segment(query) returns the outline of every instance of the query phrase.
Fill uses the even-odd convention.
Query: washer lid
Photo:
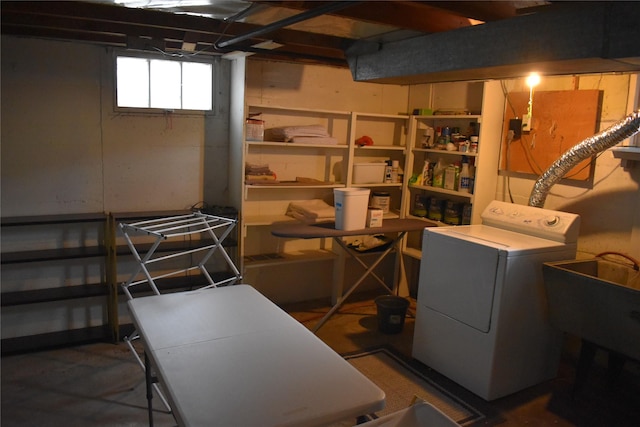
[[[430,232],[447,235],[452,238],[466,240],[508,252],[513,256],[518,252],[546,250],[553,250],[566,248],[567,244],[555,241],[532,236],[525,234],[485,225],[470,225],[464,226],[431,228],[425,229]]]

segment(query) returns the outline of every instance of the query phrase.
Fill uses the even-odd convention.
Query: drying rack
[[[204,288],[216,287],[221,285],[237,283],[241,280],[241,274],[222,244],[236,226],[237,220],[198,212],[194,212],[190,214],[153,219],[130,223],[123,223],[119,224],[128,245],[138,264],[137,268],[131,275],[128,281],[124,283],[122,287],[128,298],[133,299],[129,288],[141,284],[148,283],[155,294],[160,294],[155,281],[159,279],[175,276],[197,270],[206,278],[208,284]],[[150,271],[150,266],[156,263],[195,254],[199,252],[205,252],[197,264],[186,268],[174,270],[153,276]],[[157,250],[163,242],[169,239],[179,237],[192,239],[199,236],[201,240],[192,240],[196,242],[203,242],[200,246],[173,252],[167,255],[155,256]],[[206,263],[216,252],[220,254],[232,272],[232,276],[215,282],[207,270]],[[152,237],[151,247],[142,256],[132,239],[132,235],[146,235]],[[145,277],[139,279],[141,271]]]
[[[160,295],[156,280],[188,273],[198,269],[207,282],[199,289],[203,289],[239,283],[242,277],[239,271],[226,251],[222,244],[236,226],[238,220],[197,212],[189,214],[152,219],[131,223],[120,223],[119,226],[133,255],[137,262],[137,267],[128,280],[121,285],[124,292],[130,301],[134,295],[129,291],[131,287],[148,283],[154,294]],[[202,255],[196,265],[152,275],[150,267],[154,264],[185,256],[191,256],[197,253]],[[220,254],[231,270],[232,275],[216,282],[207,270],[206,264],[216,252]],[[179,250],[172,250],[169,254],[156,256],[156,252],[162,243],[171,239],[175,240],[179,238],[190,239],[190,248]],[[136,330],[130,335],[123,338],[125,342],[135,357],[142,370],[146,373],[147,367],[133,345],[134,341],[140,338],[140,334]],[[135,245],[132,236],[150,236],[152,243],[147,251],[148,243]],[[171,411],[170,405],[156,382],[152,384],[166,408]],[[144,278],[139,278],[142,271]]]

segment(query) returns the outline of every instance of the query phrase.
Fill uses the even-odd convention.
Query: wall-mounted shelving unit
[[[354,164],[378,162],[382,163],[386,160],[398,160],[404,169],[405,163],[407,129],[409,116],[403,115],[374,114],[316,109],[306,109],[260,105],[247,105],[247,114],[265,121],[265,137],[268,138],[270,128],[315,125],[323,125],[337,144],[300,144],[293,142],[245,140],[245,163],[267,165],[275,172],[278,182],[245,183],[244,188],[242,211],[243,238],[248,240],[243,254],[247,267],[251,267],[251,260],[262,253],[277,252],[290,252],[318,250],[319,258],[324,259],[324,251],[331,246],[329,242],[305,242],[313,246],[284,251],[273,248],[266,251],[250,239],[261,231],[253,228],[269,226],[279,221],[294,221],[291,217],[285,216],[289,202],[303,200],[322,199],[331,204],[334,188],[355,186],[396,190],[395,217],[399,216],[402,182],[384,183],[382,175],[378,183],[353,183]],[[355,140],[364,135],[369,136],[375,143],[370,146],[359,147]],[[278,260],[289,258],[284,256]]]
[[[473,165],[472,171],[475,175],[472,191],[466,192],[427,185],[412,184],[407,180],[403,188],[404,200],[402,211],[402,217],[420,218],[441,226],[454,225],[434,216],[429,218],[428,211],[415,215],[415,207],[416,197],[420,197],[426,204],[433,199],[452,202],[461,209],[468,208],[469,224],[479,223],[481,210],[495,197],[496,179],[500,144],[504,97],[498,82],[459,82],[433,85],[433,105],[429,106],[435,115],[412,115],[408,139],[410,146],[407,151],[407,175],[421,174],[426,159],[434,163],[441,159],[445,165],[456,163],[462,163],[463,159]],[[437,136],[429,131],[444,127],[459,128],[462,134],[470,127],[476,130],[478,138],[477,151],[450,151],[425,146],[426,141],[424,136],[427,132],[433,139]],[[418,233],[410,233],[407,237],[403,251],[407,256],[420,260],[422,236]],[[454,108],[449,107],[460,99],[467,105],[458,105]],[[447,114],[447,110],[458,110],[456,114]],[[437,141],[431,140],[427,143],[436,145]]]
[[[36,350],[53,346],[70,345],[93,341],[118,340],[121,328],[128,328],[124,309],[119,310],[119,305],[124,305],[125,299],[119,285],[131,274],[125,264],[134,258],[117,228],[118,222],[140,220],[162,216],[185,214],[189,211],[162,211],[156,212],[68,214],[1,218],[3,238],[1,259],[3,284],[1,300],[3,321],[2,342],[2,354]],[[166,278],[157,282],[162,290],[187,289],[204,283],[197,275]],[[157,251],[167,253],[191,250],[196,245],[207,241],[184,239],[180,241],[167,242]],[[235,230],[225,241],[225,247],[233,251],[231,257],[237,259],[237,236]],[[210,275],[217,281],[229,276],[230,272],[216,264]],[[151,243],[141,242],[139,250],[144,253],[151,247]],[[20,321],[29,317],[29,322]]]
[[[63,342],[74,343],[100,337],[108,336],[108,328],[104,325],[95,325],[90,318],[78,328],[65,326],[74,322],[73,312],[87,300],[100,300],[106,302],[109,293],[108,280],[106,274],[106,251],[105,237],[110,233],[106,215],[102,213],[86,213],[88,214],[11,217],[2,218],[2,252],[1,259],[3,282],[1,299],[3,321],[2,348],[3,354],[30,350]],[[41,327],[42,332],[34,336],[32,332],[40,327],[32,321],[26,323],[20,320],[32,313],[51,312],[51,318]],[[20,326],[8,327],[15,324]]]
[[[265,136],[263,141],[244,140],[244,164],[266,165],[275,173],[278,182],[244,182],[241,212],[241,253],[244,275],[259,284],[257,276],[268,274],[263,269],[288,264],[304,263],[309,268],[314,268],[308,264],[329,262],[332,270],[339,270],[336,264],[341,262],[339,253],[334,253],[331,239],[283,239],[272,237],[270,231],[273,224],[296,220],[286,214],[289,203],[320,199],[333,206],[333,189],[343,187],[368,187],[373,191],[383,190],[391,194],[392,210],[387,217],[400,217],[403,182],[385,183],[383,172],[378,182],[354,183],[354,166],[358,163],[383,163],[387,160],[397,160],[404,170],[406,157],[406,146],[409,115],[377,114],[317,109],[305,109],[263,105],[247,105],[245,115],[264,120]],[[302,126],[320,125],[325,128],[335,144],[318,143],[304,144],[269,140],[270,128]],[[373,140],[373,145],[359,147],[355,141],[365,135]],[[319,267],[325,273],[330,269]],[[262,271],[253,270],[260,267]]]
[[[275,172],[280,183],[244,183],[239,204],[241,229],[239,248],[244,278],[258,286],[263,283],[275,292],[280,282],[294,281],[303,274],[315,281],[334,282],[340,274],[331,277],[330,270],[340,272],[342,259],[332,259],[333,248],[330,239],[280,239],[270,235],[271,225],[295,220],[285,214],[290,202],[321,199],[333,205],[333,189],[337,187],[367,187],[373,192],[389,193],[391,202],[387,218],[411,217],[412,198],[417,194],[436,194],[481,208],[495,198],[496,179],[502,124],[504,97],[499,82],[458,82],[430,85],[433,110],[469,100],[468,110],[479,113],[423,116],[295,108],[270,105],[245,105],[244,116],[264,120],[265,141],[243,140],[242,163],[266,165]],[[469,194],[408,184],[412,174],[421,170],[425,157],[461,158],[462,154],[476,161],[476,185],[474,193]],[[436,127],[445,124],[466,129],[472,121],[480,128],[478,153],[449,152],[425,149],[420,143],[421,131],[427,126]],[[306,145],[269,140],[267,129],[275,127],[315,125],[323,125],[337,144]],[[354,166],[360,163],[382,163],[388,160],[397,160],[403,178],[397,182],[384,182],[384,175],[376,182],[360,182],[354,179]],[[420,236],[416,232],[408,235],[403,250],[414,259],[420,259]],[[316,180],[316,184],[299,183],[291,184],[300,177]],[[357,142],[363,136],[369,137],[374,145],[362,145]],[[283,264],[305,263],[292,269],[277,269]],[[479,222],[479,214],[473,211],[471,222]],[[323,266],[314,268],[313,261]],[[305,296],[314,297],[312,291]]]

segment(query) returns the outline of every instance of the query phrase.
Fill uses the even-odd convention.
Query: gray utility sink
[[[637,262],[633,267],[597,258],[595,259],[552,262],[543,263],[543,272],[549,307],[551,324],[562,331],[567,332],[606,349],[614,351],[633,359],[640,360],[640,272],[636,270]]]

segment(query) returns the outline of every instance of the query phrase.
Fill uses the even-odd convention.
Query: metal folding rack
[[[198,270],[207,281],[198,289],[203,289],[239,283],[243,277],[222,244],[236,226],[237,220],[198,212],[194,212],[190,214],[153,219],[130,223],[120,223],[119,226],[123,233],[127,244],[138,264],[137,268],[131,275],[128,281],[121,285],[128,298],[133,299],[130,287],[148,283],[153,293],[161,295],[155,280],[176,276]],[[204,253],[196,265],[158,274],[153,277],[150,268],[153,264],[185,256],[190,256],[197,253]],[[196,247],[182,250],[172,250],[168,255],[154,256],[162,242],[180,237],[192,239],[197,236],[201,239],[190,241],[203,244]],[[220,254],[231,271],[231,276],[216,282],[206,268],[206,264],[216,252]],[[144,373],[147,369],[143,360],[134,347],[132,342],[141,336],[135,330],[131,335],[124,337],[124,341],[128,346]],[[142,255],[143,250],[137,248],[132,239],[133,235],[146,235],[151,237],[152,242],[150,248]],[[171,411],[170,405],[155,382],[153,385],[166,408]],[[144,278],[139,278],[142,271]]]
[[[238,283],[241,279],[241,274],[222,244],[236,226],[237,220],[229,218],[195,212],[190,214],[146,220],[133,223],[120,223],[120,227],[125,237],[127,244],[138,264],[137,268],[131,275],[128,281],[124,283],[122,287],[128,298],[133,298],[128,288],[141,284],[148,283],[155,294],[160,294],[155,281],[159,279],[170,277],[196,270],[200,270],[208,284],[203,288],[216,287],[221,285]],[[205,237],[209,236],[213,243],[171,253],[167,255],[153,257],[163,241],[176,237],[190,238],[198,235]],[[154,276],[150,273],[150,266],[156,263],[193,254],[206,251],[197,264],[183,269],[174,270]],[[217,282],[213,279],[207,270],[206,263],[217,252],[221,255],[232,272],[231,276]],[[154,239],[148,251],[143,256],[132,241],[133,233],[151,236]],[[144,278],[139,279],[140,272],[144,273]],[[203,243],[210,240],[201,239]]]

